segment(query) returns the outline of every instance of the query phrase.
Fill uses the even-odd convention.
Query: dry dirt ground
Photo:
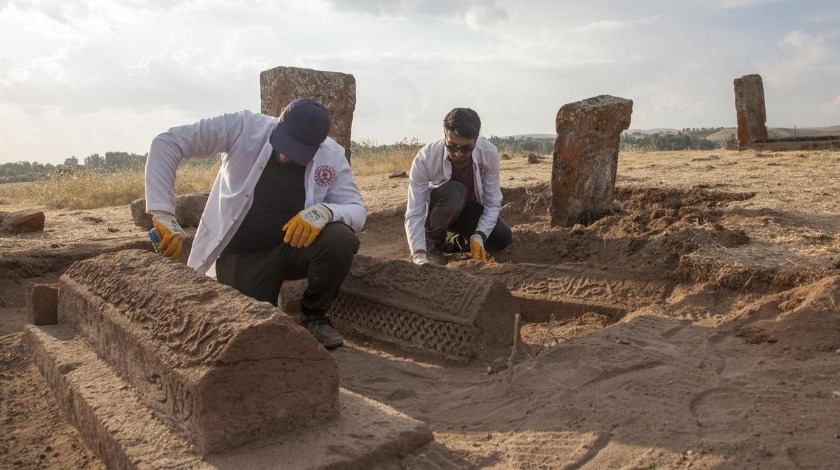
[[[503,280],[520,301],[522,314],[521,347],[506,357],[460,365],[418,357],[353,337],[333,354],[341,372],[341,385],[430,424],[436,440],[385,468],[707,468],[837,468],[840,463],[840,305],[840,152],[703,152],[621,153],[614,214],[586,226],[553,229],[549,224],[551,157],[531,165],[520,154],[502,162],[503,216],[514,229],[515,243],[483,266],[461,254],[451,255],[449,267]],[[21,346],[25,285],[29,282],[53,282],[71,262],[107,251],[147,246],[143,231],[132,224],[127,206],[85,211],[47,211],[45,232],[0,238],[0,468],[103,468],[102,463],[84,446],[75,430],[63,421],[51,392]],[[357,178],[371,213],[363,233],[361,253],[382,259],[407,257],[402,223],[406,179],[375,175]],[[2,212],[26,208],[6,204]]]

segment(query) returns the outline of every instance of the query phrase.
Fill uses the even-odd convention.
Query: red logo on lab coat
[[[336,174],[335,170],[331,166],[323,165],[316,168],[314,176],[315,178],[315,182],[320,186],[324,187],[328,186],[335,180]]]

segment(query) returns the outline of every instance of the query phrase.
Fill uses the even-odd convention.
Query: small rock
[[[39,232],[43,231],[45,222],[45,216],[42,211],[24,210],[5,214],[2,221],[2,229],[7,232],[15,234],[34,232]]]
[[[135,225],[148,230],[153,227],[151,214],[146,213],[145,204],[145,198],[141,198],[134,201],[130,204],[130,211]]]
[[[398,172],[394,172],[388,175],[388,178],[402,178],[407,177],[407,173],[405,171],[402,171]]]

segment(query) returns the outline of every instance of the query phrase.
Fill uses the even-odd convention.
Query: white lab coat
[[[269,137],[279,118],[245,111],[204,119],[194,124],[172,128],[153,139],[146,165],[146,211],[161,210],[175,214],[174,184],[177,166],[182,159],[207,158],[223,152],[222,162],[198,227],[187,265],[206,274],[235,233],[251,206],[255,187],[272,153]],[[332,210],[334,221],[342,222],[357,231],[361,230],[366,220],[366,210],[345,155],[344,148],[328,137],[306,168],[305,178],[305,208],[322,202]]]
[[[420,249],[426,250],[425,221],[431,190],[451,179],[452,173],[451,163],[448,159],[444,139],[426,145],[418,153],[413,161],[409,176],[408,198],[405,216],[405,228],[409,247],[412,253]],[[476,199],[483,205],[484,210],[476,229],[489,236],[496,224],[501,209],[502,195],[500,185],[500,159],[496,147],[486,139],[479,137],[472,155]]]

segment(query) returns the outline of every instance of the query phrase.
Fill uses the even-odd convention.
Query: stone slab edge
[[[160,422],[136,397],[130,387],[111,370],[90,348],[70,325],[26,326],[24,331],[24,342],[30,352],[33,361],[46,379],[68,421],[78,429],[86,445],[97,454],[110,469],[180,469],[184,468],[217,469],[261,469],[284,468],[307,469],[363,469],[409,452],[431,441],[434,437],[428,425],[398,412],[387,406],[340,388],[340,417],[321,426],[301,430],[266,441],[250,444],[202,459],[193,452],[188,442]]]
[[[505,265],[484,268],[473,273],[479,276],[496,279],[503,283],[521,304],[530,304],[534,306],[555,304],[583,308],[589,307],[595,310],[609,315],[628,312],[647,305],[651,300],[663,300],[672,287],[673,281],[653,278],[638,281],[616,270],[604,271],[592,269],[569,268],[555,265],[521,264],[517,266]],[[547,286],[551,293],[543,293]],[[637,298],[640,294],[644,295],[642,299]]]
[[[809,140],[790,142],[786,142],[782,141],[778,142],[771,141],[761,142],[751,142],[748,148],[759,151],[787,151],[810,150],[835,150],[840,149],[840,137],[836,140]]]

